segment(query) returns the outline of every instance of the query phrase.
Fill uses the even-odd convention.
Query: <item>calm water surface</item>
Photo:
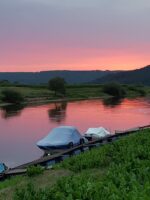
[[[105,127],[112,132],[115,130],[122,130],[134,127],[141,125],[145,125],[150,123],[150,99],[122,100],[124,101],[111,99],[106,101],[100,100],[89,100],[72,102],[64,103],[52,103],[50,104],[32,107],[16,107],[12,106],[1,108],[0,113],[0,162],[5,162],[8,166],[13,167],[19,164],[27,162],[42,156],[42,151],[36,147],[36,142],[47,134],[51,129],[60,125],[72,125],[77,127],[82,134],[90,127],[97,127],[101,126]]]

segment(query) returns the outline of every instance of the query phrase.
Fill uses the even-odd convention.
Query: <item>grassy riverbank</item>
[[[85,153],[71,158],[63,162],[52,170],[43,171],[44,173],[35,177],[22,176],[13,178],[0,183],[0,199],[11,199],[20,200],[24,199],[33,200],[31,199],[42,200],[50,199],[55,200],[72,200],[76,199],[81,200],[114,200],[131,199],[135,200],[141,199],[148,200],[150,195],[150,145],[150,130],[145,130],[126,137],[112,143],[99,148],[97,148]]]
[[[7,86],[0,86],[0,104],[6,103],[1,101],[2,93],[3,90],[14,90],[20,93],[24,98],[26,103],[35,103],[42,102],[40,103],[48,102],[61,99],[68,100],[79,99],[98,98],[108,98],[109,96],[108,94],[104,92],[103,87],[104,89],[104,85],[70,85],[66,86],[66,94],[64,98],[60,95],[55,96],[53,91],[47,90],[49,89],[45,86],[20,86],[11,85]],[[124,88],[125,93],[125,97],[132,98],[143,96],[150,96],[150,87],[142,86],[141,86],[122,85],[123,90]]]

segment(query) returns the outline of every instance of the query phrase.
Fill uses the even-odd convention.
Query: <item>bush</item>
[[[41,166],[31,166],[27,168],[27,175],[30,177],[42,174],[44,170]]]
[[[3,86],[1,87],[6,86],[10,86],[12,84],[7,80],[1,80],[0,82],[0,86]]]
[[[136,90],[139,94],[141,96],[146,96],[146,91],[144,89],[140,88]]]
[[[2,95],[1,99],[3,102],[12,103],[20,103],[24,101],[24,98],[21,93],[18,92],[14,90],[6,89],[8,90],[4,90],[2,91]]]
[[[105,84],[103,87],[103,92],[112,96],[117,97],[124,97],[126,93],[124,89],[120,84],[116,83],[107,83],[109,84]]]
[[[146,96],[146,92],[144,88],[144,87],[139,85],[139,86],[134,85],[130,85],[126,87],[128,88],[128,89],[134,92],[139,93],[140,96]]]

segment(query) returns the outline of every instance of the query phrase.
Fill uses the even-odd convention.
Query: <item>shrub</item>
[[[137,92],[138,92],[140,96],[146,96],[146,91],[143,89],[139,88],[138,90],[137,88]]]
[[[7,80],[1,80],[0,82],[0,86],[10,86],[12,84]]]
[[[109,84],[105,84],[103,87],[103,92],[112,96],[117,97],[124,97],[126,93],[124,89],[120,84],[116,83],[107,83]]]
[[[30,177],[38,175],[43,173],[44,169],[40,166],[31,166],[27,168],[27,175]]]
[[[128,89],[137,93],[139,93],[140,96],[145,96],[146,94],[146,92],[144,88],[143,87],[143,86],[138,85],[140,86],[138,86],[130,85],[129,84]]]
[[[12,103],[20,103],[24,101],[24,98],[21,93],[18,92],[14,90],[6,89],[8,90],[4,90],[2,91],[2,95],[1,99],[3,102]]]

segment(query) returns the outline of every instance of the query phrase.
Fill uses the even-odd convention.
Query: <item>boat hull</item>
[[[50,150],[48,151],[59,150],[65,150],[70,148],[73,147],[80,145],[80,143],[76,143],[78,144],[73,144],[73,146],[66,145],[52,146],[43,146],[37,145],[40,149],[45,151]]]

